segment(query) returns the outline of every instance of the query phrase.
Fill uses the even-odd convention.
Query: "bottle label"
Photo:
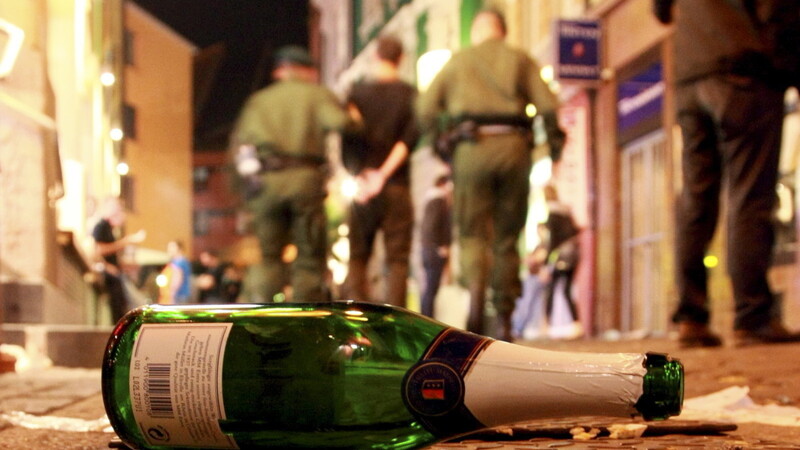
[[[525,420],[572,416],[591,416],[630,417],[637,414],[634,405],[643,392],[643,378],[646,372],[644,365],[644,355],[633,353],[606,353],[554,351],[496,341],[479,356],[463,379],[467,390],[464,403],[479,422],[489,427]]]
[[[183,324],[143,324],[136,340],[130,368],[130,390],[134,415],[142,433],[149,445],[173,447],[181,446],[214,449],[234,449],[239,448],[234,440],[222,432],[219,426],[219,420],[226,419],[222,394],[222,365],[225,347],[232,323],[187,323]]]
[[[405,376],[403,394],[405,404],[420,422],[432,433],[439,436],[450,436],[485,427],[475,417],[465,405],[465,387],[464,378],[475,360],[493,341],[486,337],[450,328],[443,331],[429,347],[420,362],[411,368]]]
[[[455,329],[445,329],[432,343],[419,362],[408,371],[404,379],[403,398],[407,407],[427,430],[438,436],[453,436],[483,428],[521,421],[553,417],[596,415],[622,417],[637,415],[635,404],[643,393],[644,355],[628,353],[607,354],[603,353],[560,352],[510,344]]]

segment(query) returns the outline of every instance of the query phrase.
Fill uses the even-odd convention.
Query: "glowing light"
[[[449,60],[452,55],[451,51],[447,49],[438,49],[429,51],[420,56],[417,62],[417,86],[420,91],[425,91],[442,68]]]
[[[248,310],[258,309],[259,305],[255,304],[238,304],[234,305],[230,304],[225,304],[225,309],[215,309],[216,312],[225,313],[232,313],[242,311],[249,312]],[[189,304],[187,305],[181,305],[181,310],[204,311],[209,309],[209,304]],[[174,308],[170,305],[150,304],[149,307],[158,310],[171,310]],[[157,278],[155,282],[158,282]]]
[[[352,200],[357,195],[358,191],[358,183],[354,178],[350,177],[343,180],[340,188],[342,194],[345,199]]]
[[[114,141],[119,141],[123,139],[124,135],[123,131],[119,128],[112,128],[109,132],[109,134],[110,138]]]
[[[711,269],[717,267],[719,264],[719,259],[714,255],[706,255],[703,260],[705,267]]]
[[[533,104],[528,104],[527,106],[526,104],[525,112],[528,117],[535,117],[538,111],[535,105]]]
[[[288,311],[274,312],[270,311],[263,315],[273,317],[323,317],[330,316],[332,312],[326,311],[316,311],[313,310],[309,311],[296,311],[292,312]],[[282,300],[276,303],[282,303],[286,301],[286,297],[285,294],[277,294],[276,297],[281,296]]]
[[[284,247],[281,257],[282,262],[287,263],[285,264],[290,264],[295,261],[298,255],[298,249],[296,245],[292,244],[289,244]]]
[[[546,65],[540,69],[540,76],[542,80],[549,84],[550,83],[554,81],[554,67],[551,65]]]
[[[342,261],[349,261],[350,256],[349,239],[345,237],[341,237],[336,240],[332,246],[332,252],[335,257]]]
[[[124,176],[129,174],[130,170],[130,169],[129,165],[125,162],[119,162],[116,167],[116,172],[117,170],[118,175]]]
[[[100,77],[100,81],[103,86],[111,86],[115,84],[116,80],[116,78],[114,74],[110,72],[103,72]]]
[[[535,163],[530,173],[530,182],[533,186],[542,187],[548,183],[552,177],[552,161],[549,157],[545,157]]]
[[[347,264],[340,261],[335,258],[330,258],[327,265],[332,275],[333,282],[338,285],[342,285],[345,281],[347,276],[348,270]]]
[[[6,35],[6,38],[0,39],[0,43],[5,42],[5,48],[0,48],[0,78],[7,76],[13,68],[16,60],[21,48],[25,35],[24,30],[17,26],[1,18],[0,19],[0,35]]]
[[[168,284],[168,278],[165,274],[160,274],[156,277],[155,282],[158,287],[163,288],[167,286]]]

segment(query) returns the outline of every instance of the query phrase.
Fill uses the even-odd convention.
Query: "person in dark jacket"
[[[421,299],[421,313],[430,317],[434,317],[434,302],[440,286],[443,273],[449,261],[452,236],[452,189],[449,175],[441,175],[435,182],[426,195],[426,202],[424,207],[420,230],[421,240],[422,263],[425,274],[425,281]]]
[[[583,332],[579,322],[578,310],[573,297],[573,282],[580,258],[580,251],[578,239],[580,230],[575,222],[571,212],[569,206],[559,200],[555,187],[549,184],[544,190],[548,211],[548,217],[545,223],[548,231],[547,254],[545,265],[547,285],[545,296],[545,312],[548,323],[552,322],[552,318],[554,303],[559,288],[560,296],[564,298],[571,316],[574,332],[568,337],[579,337]]]
[[[363,126],[363,139],[353,158],[346,158],[351,171],[355,172],[360,189],[350,209],[349,226],[350,258],[345,288],[349,298],[361,301],[381,301],[397,306],[405,307],[414,216],[411,196],[409,155],[416,145],[418,134],[413,107],[417,92],[416,88],[400,79],[398,68],[403,54],[402,42],[391,36],[383,36],[378,39],[376,49],[376,61],[372,78],[353,86],[347,100],[349,110],[355,121]],[[383,234],[385,253],[385,296],[371,292],[367,273],[375,239],[380,230]]]
[[[126,213],[118,198],[114,197],[106,200],[103,205],[102,217],[94,227],[92,232],[97,256],[102,260],[105,290],[108,295],[112,322],[115,323],[121,319],[127,311],[133,307],[125,283],[120,258],[120,254],[127,246],[143,242],[146,237],[146,232],[142,230],[121,237],[117,237],[126,220]]]
[[[674,49],[677,121],[683,133],[683,189],[678,205],[676,233],[676,273],[680,301],[672,319],[678,324],[680,344],[685,347],[710,347],[722,345],[720,337],[709,329],[710,314],[705,258],[719,218],[721,193],[727,195],[727,260],[735,304],[734,335],[736,345],[796,341],[799,337],[785,328],[774,310],[775,298],[767,278],[774,241],[773,216],[776,203],[776,187],[783,116],[783,101],[786,84],[773,64],[770,43],[762,32],[776,8],[794,8],[796,16],[798,2],[737,0],[653,0],[656,17],[664,23],[674,23]]]
[[[287,295],[286,286],[292,287],[291,298],[295,301],[325,301],[331,299],[327,281],[327,239],[326,234],[327,220],[324,204],[328,175],[325,142],[327,132],[341,131],[347,123],[347,115],[334,94],[326,88],[317,84],[317,72],[312,59],[305,49],[293,46],[278,49],[274,74],[276,82],[249,97],[238,119],[232,138],[231,153],[246,200],[246,205],[253,216],[254,232],[260,243],[262,262],[250,267],[244,286],[249,301],[270,302]],[[297,249],[296,258],[290,262],[284,261],[283,254],[292,243]]]

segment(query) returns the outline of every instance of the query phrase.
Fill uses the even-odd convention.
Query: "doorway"
[[[622,274],[621,325],[623,332],[644,335],[667,333],[671,304],[669,295],[672,291],[669,286],[672,260],[667,235],[670,229],[671,207],[668,194],[667,149],[666,135],[663,130],[657,130],[632,141],[623,147],[621,167],[622,180]]]

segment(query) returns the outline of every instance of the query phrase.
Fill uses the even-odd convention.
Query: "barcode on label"
[[[174,413],[171,395],[171,366],[167,363],[161,364],[152,363],[146,365],[145,374],[145,396],[148,413],[151,417],[166,418],[174,418]]]

